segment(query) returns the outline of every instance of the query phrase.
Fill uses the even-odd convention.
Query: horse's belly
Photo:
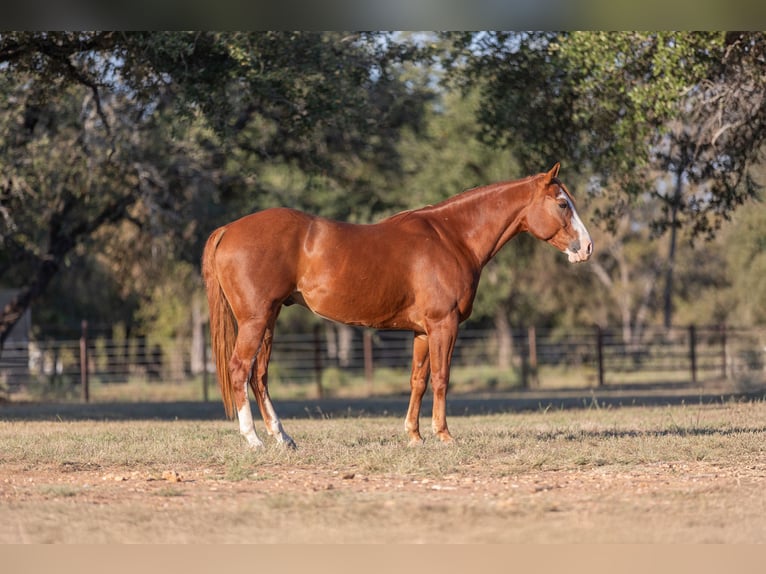
[[[422,328],[421,322],[414,316],[410,307],[407,303],[407,297],[402,294],[396,296],[384,295],[361,288],[353,291],[343,292],[329,290],[321,293],[306,293],[298,291],[290,297],[293,301],[306,307],[319,316],[339,323],[385,329],[417,330]]]

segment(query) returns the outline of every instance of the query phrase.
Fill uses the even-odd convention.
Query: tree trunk
[[[206,355],[204,347],[206,343],[204,335],[204,327],[205,319],[202,302],[201,298],[196,294],[192,299],[192,337],[190,359],[190,369],[192,374],[196,375],[204,372],[206,365],[204,364]]]
[[[40,295],[46,288],[58,270],[58,263],[53,261],[43,261],[39,267],[36,278],[7,303],[0,314],[0,349],[13,328],[22,317],[34,299]]]
[[[497,356],[497,366],[501,369],[510,369],[511,367],[513,349],[512,348],[512,332],[511,325],[506,312],[502,308],[498,308],[494,317],[494,321],[498,347]]]
[[[678,224],[678,212],[682,196],[683,188],[683,178],[684,168],[679,168],[676,179],[676,183],[671,205],[670,235],[664,290],[664,325],[667,330],[672,326],[674,269],[675,261],[677,238]]]
[[[60,210],[50,221],[49,228],[48,252],[38,260],[36,273],[11,301],[0,312],[0,348],[13,327],[23,315],[33,301],[43,293],[57,272],[60,264],[76,245],[81,238],[90,235],[106,223],[112,223],[124,217],[126,211],[138,198],[137,189],[134,192],[114,200],[93,217],[70,226],[63,226],[75,205],[75,201],[70,194],[64,194],[65,200]]]
[[[352,358],[352,346],[354,331],[353,327],[343,324],[337,324],[336,326],[338,338],[338,362],[340,367],[347,367],[351,364]]]
[[[334,361],[338,367],[348,367],[351,363],[352,357],[354,329],[347,325],[328,321],[325,321],[325,332],[327,347],[327,356]]]

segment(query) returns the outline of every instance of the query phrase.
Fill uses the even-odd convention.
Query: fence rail
[[[647,330],[640,342],[626,344],[617,330],[591,328],[562,331],[531,328],[513,330],[510,338],[499,337],[495,331],[461,330],[453,357],[453,378],[481,379],[488,388],[580,386],[587,387],[653,383],[695,384],[722,379],[761,384],[766,380],[766,328],[737,329],[718,326],[695,326],[679,328]],[[0,355],[0,389],[9,394],[38,385],[80,385],[83,400],[87,401],[90,381],[107,384],[137,381],[178,382],[200,376],[205,386],[215,381],[213,360],[206,345],[187,340],[173,340],[162,345],[149,343],[144,339],[88,338],[86,329],[79,340],[43,340],[6,344]],[[411,358],[412,333],[348,328],[341,333],[335,325],[309,333],[280,333],[275,337],[269,380],[301,385],[315,385],[320,396],[331,377],[354,378],[367,384],[370,390],[382,371],[396,371],[405,386]]]

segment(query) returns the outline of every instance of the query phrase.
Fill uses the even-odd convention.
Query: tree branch
[[[116,222],[124,217],[128,208],[137,201],[139,194],[137,189],[109,203],[94,217],[84,219],[64,233],[62,224],[66,214],[73,207],[67,201],[56,217],[49,223],[50,237],[49,250],[44,256],[39,258],[34,277],[3,309],[0,315],[0,348],[11,330],[34,300],[42,294],[56,274],[66,255],[72,251],[82,237],[93,233],[103,225]]]

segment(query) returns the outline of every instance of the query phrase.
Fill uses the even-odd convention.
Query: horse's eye
[[[563,201],[558,203],[559,208],[563,210],[567,209],[568,205],[568,203]]]

